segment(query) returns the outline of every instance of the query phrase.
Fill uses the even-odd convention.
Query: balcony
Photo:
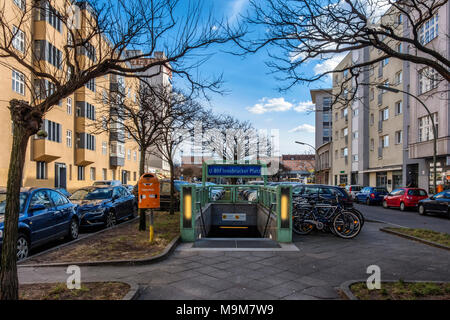
[[[61,143],[59,143],[45,139],[34,139],[33,144],[33,161],[39,161],[50,162],[55,160],[61,157]]]
[[[111,82],[110,85],[110,91],[112,92],[119,93],[123,95],[125,94],[125,86],[123,84],[116,82]]]
[[[89,165],[93,163],[97,160],[97,155],[95,151],[83,148],[77,148],[76,151],[76,163],[74,163],[78,166],[85,166]]]
[[[125,157],[114,156],[110,156],[110,166],[114,167],[119,166],[124,166],[125,158]]]
[[[110,135],[110,141],[113,142],[125,142],[125,135],[122,130],[111,130]]]

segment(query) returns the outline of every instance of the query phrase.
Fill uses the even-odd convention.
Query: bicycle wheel
[[[293,219],[293,231],[297,234],[302,235],[306,235],[310,233],[311,233],[314,228],[314,225],[309,223],[303,222],[306,220],[312,220],[313,218],[311,214],[305,210],[300,210],[294,214]]]
[[[352,212],[348,211],[342,211],[337,214],[333,219],[332,225],[335,233],[338,236],[345,239],[349,239],[353,238],[357,236],[361,230],[361,222],[358,216]]]
[[[363,226],[365,222],[365,218],[363,214],[358,210],[354,208],[350,208],[352,209],[347,209],[347,211],[350,211],[356,215],[357,215],[360,220],[361,224],[361,228]]]

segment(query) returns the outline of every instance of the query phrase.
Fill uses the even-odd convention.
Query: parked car
[[[445,190],[441,192],[432,196],[427,199],[420,200],[418,203],[418,210],[419,214],[424,215],[428,213],[434,213],[443,214],[450,217],[450,190]]]
[[[427,193],[424,189],[414,188],[399,188],[394,190],[390,193],[384,197],[383,203],[383,207],[387,208],[392,207],[399,207],[402,212],[408,208],[416,208],[419,201],[428,197]]]
[[[365,187],[361,189],[361,191],[356,194],[355,198],[355,202],[360,203],[364,203],[368,205],[381,203],[383,200],[385,195],[389,193],[386,188],[382,187]]]
[[[357,193],[360,192],[363,187],[364,186],[358,185],[346,185],[345,188],[347,192],[352,198],[353,199],[355,199]]]
[[[331,200],[335,200],[337,195],[339,200],[343,205],[344,207],[348,208],[353,207],[353,201],[349,194],[348,194],[344,188],[336,186],[325,185],[313,184],[308,184],[306,185],[301,185],[293,187],[293,196],[298,196],[315,199],[316,198],[326,198]]]
[[[61,193],[68,198],[71,196],[71,193],[69,192],[64,188],[55,188],[55,190]]]
[[[24,259],[28,256],[31,249],[57,239],[64,237],[70,240],[78,238],[80,218],[76,209],[77,206],[67,199],[64,195],[57,191],[47,188],[21,188],[19,199],[20,202],[17,247],[17,256],[18,260]],[[4,218],[6,203],[6,189],[0,190],[0,254],[3,238],[4,222]]]
[[[137,213],[137,203],[135,197],[122,186],[89,186],[75,191],[70,198],[71,201],[79,205],[78,210],[81,220],[80,226],[88,226],[105,225],[106,227],[110,227],[116,224],[117,222],[125,219],[134,217]]]
[[[122,184],[122,182],[118,180],[98,180],[93,183],[93,186],[106,186],[104,185],[111,186],[121,186]]]
[[[133,194],[133,191],[135,186],[131,185],[123,185],[123,188],[124,186],[126,190],[132,194]]]

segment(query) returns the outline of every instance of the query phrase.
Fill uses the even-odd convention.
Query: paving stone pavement
[[[384,224],[367,222],[359,236],[352,240],[343,240],[329,234],[318,233],[302,237],[294,235],[294,242],[299,249],[299,252],[285,252],[185,251],[176,251],[167,259],[158,263],[144,266],[98,267],[81,267],[82,281],[114,281],[126,280],[138,283],[142,287],[140,299],[235,299],[269,300],[276,299],[339,299],[336,287],[348,280],[368,278],[367,267],[374,264],[380,266],[382,279],[389,280],[441,280],[450,281],[450,252],[378,231]],[[41,268],[19,267],[19,279],[21,283],[67,281],[66,268]]]

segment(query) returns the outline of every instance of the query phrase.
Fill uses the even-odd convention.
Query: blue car
[[[355,196],[355,202],[360,203],[364,203],[368,205],[374,204],[378,204],[382,203],[383,200],[385,195],[389,194],[389,193],[386,188],[382,187],[364,187]]]
[[[78,236],[80,219],[76,209],[76,205],[72,203],[62,194],[58,191],[46,188],[22,188],[20,193],[19,230],[17,244],[17,256],[18,260],[24,259],[28,256],[31,249],[38,246],[59,238],[64,237],[70,240],[75,240]],[[4,227],[4,218],[6,202],[6,189],[0,190],[0,253],[2,244]]]
[[[137,202],[134,195],[132,195],[124,186],[91,186],[80,189],[74,192],[70,198],[72,202],[78,205],[78,211],[81,220],[80,225],[83,226],[96,226],[103,225],[107,227],[112,227],[119,221],[129,218],[135,217],[137,213]]]

